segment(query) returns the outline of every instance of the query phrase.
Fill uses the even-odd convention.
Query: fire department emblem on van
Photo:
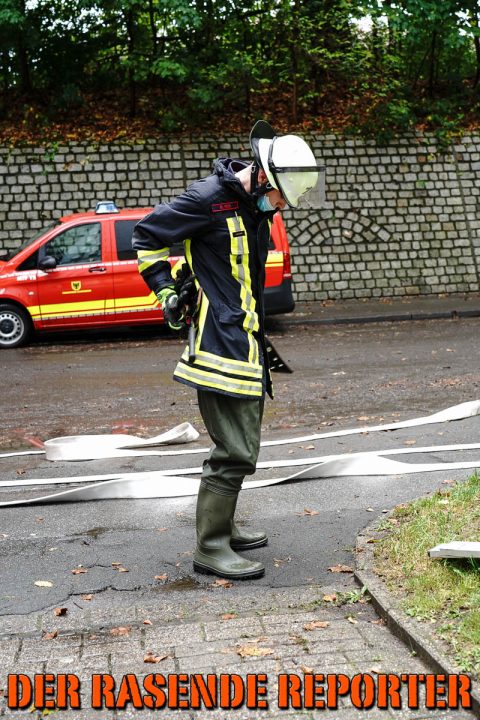
[[[71,282],[71,290],[66,291],[62,291],[62,294],[72,294],[87,293],[91,292],[91,289],[82,289],[82,285],[81,281],[75,280]]]

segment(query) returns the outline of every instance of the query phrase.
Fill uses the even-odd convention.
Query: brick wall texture
[[[283,212],[291,246],[296,300],[345,299],[474,292],[480,291],[480,136],[466,136],[442,151],[433,137],[414,135],[397,139],[386,147],[360,139],[345,140],[332,136],[307,137],[318,159],[326,164],[326,206],[319,212]],[[9,150],[0,148],[0,248],[14,248],[56,218],[69,214],[93,209],[97,200],[114,199],[120,207],[147,207],[170,199],[196,178],[208,174],[216,156],[250,157],[248,137],[230,137],[151,141],[138,145],[95,146],[79,145]]]

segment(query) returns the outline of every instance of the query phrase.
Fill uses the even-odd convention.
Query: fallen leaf
[[[315,445],[308,445],[303,449],[310,450],[315,449]]]
[[[312,674],[314,673],[314,669],[307,666],[301,665],[300,666],[300,670],[305,674]]]
[[[163,574],[161,575],[156,575],[154,578],[154,580],[161,581],[165,581],[168,579],[168,575],[167,574]]]
[[[158,663],[169,657],[168,655],[164,655],[158,656],[154,655],[152,651],[147,651],[144,657],[144,663]]]
[[[373,667],[369,669],[369,673],[375,674],[379,674],[381,672],[381,668],[376,666]]]
[[[143,622],[144,625],[148,625],[150,626],[152,625],[152,621],[148,620],[150,619],[145,619]]]
[[[274,650],[270,648],[261,648],[254,645],[245,645],[237,648],[237,654],[243,657],[262,657],[273,654]]]
[[[323,629],[329,627],[330,623],[327,621],[320,621],[316,620],[311,622],[304,625],[304,629],[308,631],[312,631],[316,629]]]
[[[164,532],[168,531],[168,528],[167,527],[163,527],[161,528],[157,528],[157,532]]]
[[[91,601],[93,599],[93,595],[91,594],[84,594],[86,595],[81,595],[81,599],[83,599],[85,601]]]
[[[411,445],[415,445],[417,442],[416,440],[412,439],[408,440],[406,440],[404,441],[404,445],[411,446]]]
[[[312,510],[307,508],[304,508],[303,512],[300,513],[300,512],[295,513],[296,515],[301,516],[312,516],[319,515],[319,511]]]
[[[26,470],[22,468],[20,468],[16,470],[16,474],[21,475],[25,474],[26,472]]]
[[[226,579],[221,578],[217,578],[212,584],[212,586],[216,587],[220,587],[229,588],[233,586],[232,582]]]
[[[53,583],[50,581],[43,580],[39,580],[34,582],[34,585],[41,587],[48,588],[53,587]]]
[[[273,562],[275,567],[279,567],[282,564],[291,562],[291,558],[289,555],[289,557],[281,559],[282,558],[273,558]]]
[[[233,619],[237,617],[235,613],[227,613],[223,615],[222,614],[221,619],[226,620],[228,620]]]
[[[122,566],[121,566],[114,568],[120,573],[128,573],[129,571],[130,570]]]
[[[328,570],[332,572],[333,573],[353,573],[353,569],[349,566],[340,564],[338,565],[329,567]]]
[[[351,624],[358,624],[358,620],[351,616],[347,616],[346,620],[347,619]]]
[[[42,636],[42,640],[50,640],[55,639],[58,635],[58,631],[56,630],[49,632],[44,632]]]
[[[68,610],[67,608],[63,607],[58,607],[54,609],[54,614],[57,616],[63,616],[67,614]]]
[[[81,567],[76,568],[71,571],[71,573],[75,575],[84,574],[88,572],[87,569],[80,566]]]
[[[336,594],[327,594],[322,597],[324,602],[335,602],[337,598]]]
[[[116,627],[111,629],[110,634],[115,637],[125,636],[129,634],[131,630],[131,626],[119,626],[121,627]]]
[[[374,512],[374,509],[370,507],[365,510],[368,512]]]

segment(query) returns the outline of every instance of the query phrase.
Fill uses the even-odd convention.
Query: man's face
[[[285,200],[279,190],[274,189],[266,193],[272,206],[277,210],[281,211],[285,208],[287,204]],[[258,176],[258,180],[259,184],[263,184],[269,181],[264,171],[260,168]]]

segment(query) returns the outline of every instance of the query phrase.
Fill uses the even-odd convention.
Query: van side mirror
[[[56,269],[57,263],[55,257],[48,255],[46,255],[39,261],[38,266],[39,269],[46,272]]]

